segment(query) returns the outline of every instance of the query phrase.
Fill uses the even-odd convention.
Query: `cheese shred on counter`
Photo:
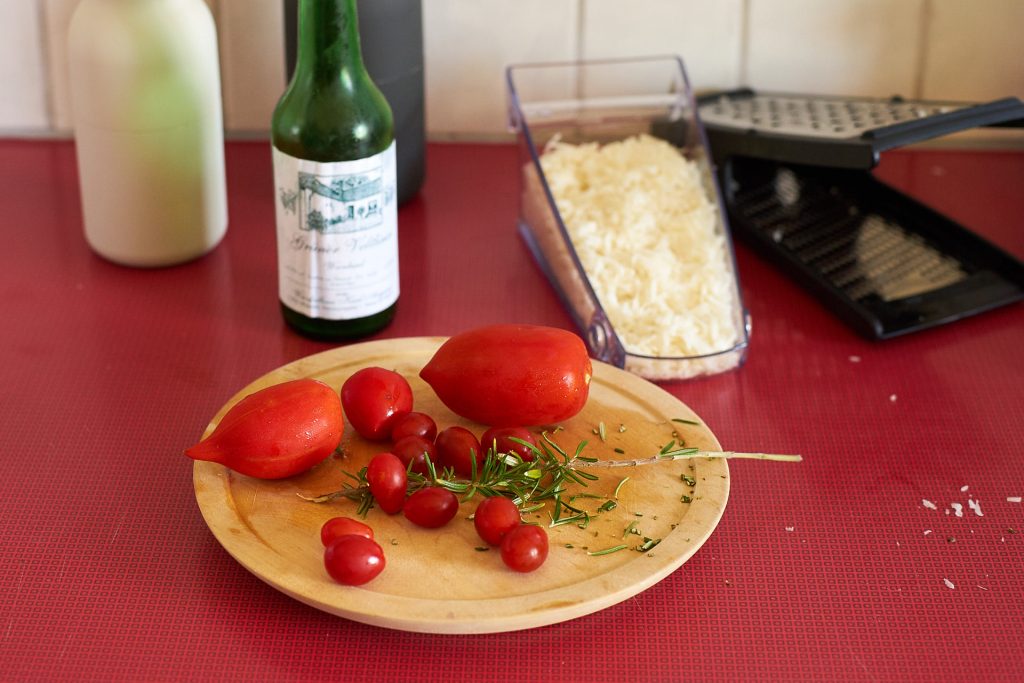
[[[685,158],[674,146],[657,138],[643,135],[600,146],[596,143],[573,145],[553,140],[540,159],[544,173],[576,252],[607,315],[629,353],[659,357],[701,356],[731,349],[740,338],[736,323],[737,302],[728,244],[717,226],[717,207],[705,193],[698,164]]]

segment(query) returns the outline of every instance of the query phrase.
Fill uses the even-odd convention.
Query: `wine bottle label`
[[[279,292],[280,300],[290,308],[312,318],[335,320],[355,319],[378,313],[397,301],[399,290],[395,142],[380,154],[360,160],[324,163],[295,158],[273,147],[274,176],[277,196],[276,208]]]

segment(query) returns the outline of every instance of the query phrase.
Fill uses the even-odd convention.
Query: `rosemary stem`
[[[631,467],[673,460],[703,458],[743,459],[754,459],[789,462],[802,462],[802,456],[790,454],[777,454],[725,451],[687,450],[683,452],[661,454],[646,458],[626,460],[575,461],[570,465],[574,468],[599,467]]]

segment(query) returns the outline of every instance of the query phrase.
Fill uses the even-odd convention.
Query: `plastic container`
[[[746,357],[750,335],[750,320],[742,303],[731,238],[708,148],[682,61],[676,57],[647,58],[566,63],[512,65],[507,70],[511,127],[518,133],[521,188],[519,230],[538,263],[571,314],[593,357],[652,380],[687,379],[726,371],[740,366]],[[602,145],[643,134],[671,142],[685,158],[695,163],[706,197],[714,206],[714,235],[724,236],[727,252],[721,265],[727,272],[731,290],[728,320],[721,321],[733,334],[728,342],[708,353],[672,353],[651,356],[631,349],[630,321],[610,319],[576,250],[542,166],[542,158],[552,139],[575,144],[593,141]]]

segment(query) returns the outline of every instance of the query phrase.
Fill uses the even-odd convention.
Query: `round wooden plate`
[[[469,519],[480,498],[464,502],[455,520],[439,531],[414,527],[401,515],[389,516],[374,507],[365,518],[385,552],[387,569],[363,587],[346,587],[333,582],[324,569],[319,527],[332,516],[354,516],[357,504],[344,498],[318,504],[300,498],[336,491],[376,453],[388,449],[388,443],[369,443],[346,427],[341,452],[301,476],[275,481],[251,479],[214,463],[197,462],[194,467],[194,493],[207,524],[221,545],[244,567],[275,588],[310,606],[360,622],[409,631],[440,633],[478,633],[512,631],[560,622],[598,611],[644,591],[681,566],[708,539],[724,512],[729,490],[728,465],[724,459],[681,460],[634,467],[588,469],[600,479],[575,492],[598,496],[577,498],[572,504],[595,513],[585,529],[573,523],[551,527],[551,504],[526,516],[548,529],[550,556],[541,568],[529,574],[518,574],[504,567],[497,549],[486,550]],[[584,410],[551,435],[570,454],[582,440],[588,442],[583,454],[604,460],[634,459],[654,455],[673,437],[705,450],[721,450],[717,439],[687,406],[651,383],[606,364],[595,362],[589,401]],[[445,408],[417,374],[444,339],[408,338],[369,342],[336,348],[283,366],[245,387],[222,408],[206,430],[207,435],[233,404],[256,389],[291,379],[311,376],[338,388],[358,368],[375,365],[397,370],[408,379],[415,393],[415,409],[433,415],[440,428],[459,423],[480,435],[484,428],[459,418]],[[622,544],[629,548],[605,555],[588,554]],[[637,550],[646,538],[661,541],[647,552]],[[617,505],[610,511],[596,512],[610,498]]]

